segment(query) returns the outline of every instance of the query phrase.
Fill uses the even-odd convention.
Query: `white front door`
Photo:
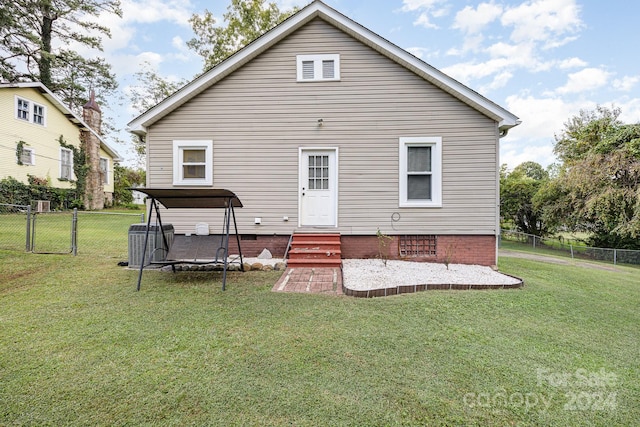
[[[300,226],[337,226],[337,165],[336,161],[337,149],[310,149],[300,148],[299,196],[300,218]]]

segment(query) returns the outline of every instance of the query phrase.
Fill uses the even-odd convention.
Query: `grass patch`
[[[637,308],[640,304],[638,271],[621,267],[616,273],[509,258],[499,260],[502,271],[524,278],[527,286],[521,290],[491,291],[437,291],[374,299],[271,293],[279,272],[229,273],[227,291],[220,291],[220,273],[177,273],[145,272],[142,291],[135,293],[137,272],[116,267],[117,250],[101,257],[97,247],[76,257],[0,251],[0,344],[0,425],[507,425],[632,425],[640,418],[637,350],[640,346]],[[614,374],[615,382],[602,387],[578,383],[579,374]],[[572,376],[567,386],[550,384],[548,373]],[[600,411],[596,401],[615,393],[615,399]],[[574,393],[579,400],[575,410],[565,408]]]

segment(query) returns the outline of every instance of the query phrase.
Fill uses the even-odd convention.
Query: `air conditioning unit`
[[[128,242],[128,267],[139,267],[144,259],[147,264],[151,256],[151,262],[160,262],[166,260],[168,250],[172,245],[174,237],[174,228],[172,224],[163,224],[162,229],[168,245],[167,249],[164,248],[163,238],[158,226],[152,225],[149,231],[146,257],[144,251],[145,236],[147,227],[147,224],[134,224],[129,227]]]
[[[36,212],[39,213],[50,212],[50,201],[42,200],[39,200],[35,201],[36,208]]]

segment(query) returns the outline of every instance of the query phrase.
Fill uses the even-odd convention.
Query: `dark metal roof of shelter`
[[[158,201],[168,209],[171,208],[227,208],[230,199],[233,207],[241,207],[243,206],[237,195],[229,190],[223,189],[187,189],[165,188],[131,188],[133,190],[141,192]]]

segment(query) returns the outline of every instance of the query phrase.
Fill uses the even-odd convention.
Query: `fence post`
[[[33,253],[35,250],[35,241],[37,230],[36,224],[37,222],[37,213],[33,213],[32,216],[31,237],[31,249],[30,249]]]
[[[535,250],[536,244],[536,237],[535,235],[531,235],[533,236],[533,247]]]
[[[31,205],[27,205],[26,224],[26,242],[25,249],[28,253],[31,249]]]
[[[74,208],[73,212],[72,221],[71,242],[72,248],[72,252],[74,256],[77,256],[77,226],[78,220],[77,213],[78,215],[77,208]]]
[[[571,258],[574,259],[574,256],[573,247],[571,243],[570,246]]]
[[[145,213],[141,213],[141,221],[139,222],[144,223],[145,223]]]
[[[617,265],[617,249],[614,248],[614,255],[613,257],[614,265]]]

